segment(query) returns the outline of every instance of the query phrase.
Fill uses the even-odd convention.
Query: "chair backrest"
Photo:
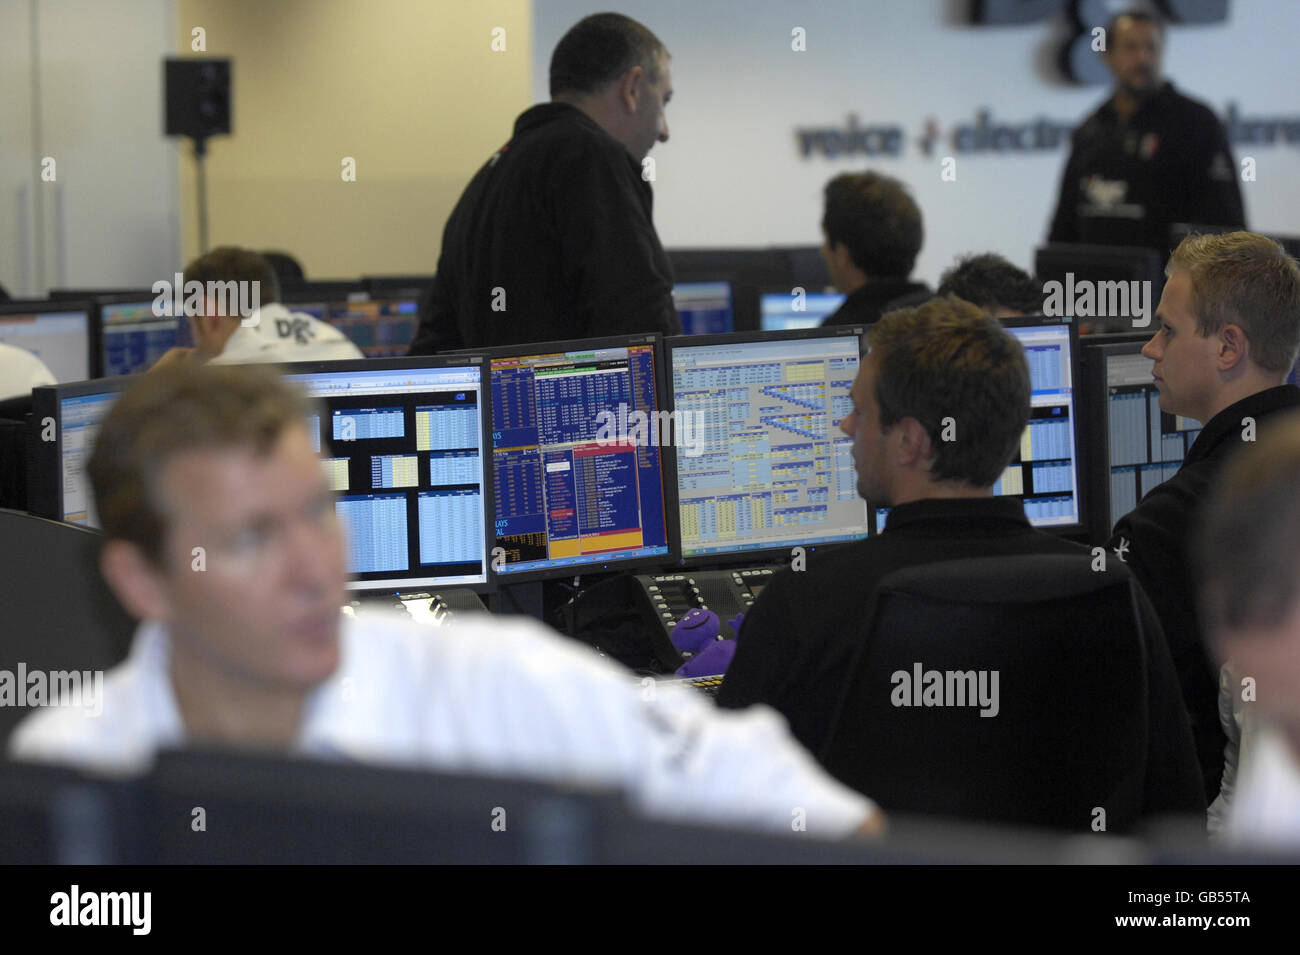
[[[0,670],[17,675],[21,663],[25,672],[108,670],[127,655],[135,624],[120,606],[98,572],[99,534],[95,531],[0,508]],[[27,711],[23,705],[0,706],[0,747]]]
[[[1147,754],[1146,649],[1132,579],[1121,565],[1094,572],[1088,553],[965,559],[913,567],[888,575],[879,585],[822,760],[833,774],[892,811],[1088,831],[1102,807],[1107,831],[1124,831],[1139,813]]]

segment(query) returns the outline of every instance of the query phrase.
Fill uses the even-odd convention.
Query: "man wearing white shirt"
[[[220,364],[275,363],[363,358],[363,353],[338,329],[306,313],[292,311],[279,302],[279,284],[272,265],[258,253],[235,247],[218,247],[191,262],[183,272],[186,290],[196,281],[206,288],[202,313],[189,316],[195,343],[194,348],[173,348],[154,365],[155,369],[179,360],[203,361]],[[256,296],[244,293],[216,296],[211,293],[216,284],[235,289],[240,282],[256,288]],[[234,301],[244,304],[252,299],[260,304],[248,314],[241,314]]]
[[[1300,558],[1295,545],[1300,536],[1300,412],[1290,412],[1262,428],[1255,443],[1240,452],[1223,472],[1206,511],[1196,551],[1202,583],[1201,602],[1219,658],[1231,660],[1231,690],[1257,717],[1258,729],[1244,725],[1235,782],[1224,831],[1228,842],[1300,852]]]
[[[113,769],[141,769],[160,746],[209,743],[619,786],[648,814],[834,837],[877,830],[882,820],[874,804],[826,776],[790,736],[782,718],[765,707],[725,714],[686,690],[643,691],[628,674],[530,621],[469,618],[448,629],[429,629],[397,616],[345,618],[345,552],[332,494],[303,422],[312,409],[294,390],[263,370],[200,366],[160,369],[126,391],[103,421],[89,467],[105,539],[100,567],[124,606],[143,621],[129,659],[105,678],[101,715],[92,719],[73,709],[46,709],[21,724],[10,743],[13,756]]]
[[[0,400],[28,395],[34,387],[56,384],[56,379],[40,358],[25,350],[0,342]]]

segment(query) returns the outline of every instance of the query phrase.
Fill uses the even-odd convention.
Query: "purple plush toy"
[[[720,625],[718,616],[713,611],[694,609],[683,616],[674,627],[671,636],[672,643],[680,650],[691,655],[690,659],[676,670],[676,675],[683,677],[709,676],[725,673],[734,655],[736,646],[734,640],[719,639]],[[730,622],[734,632],[738,632],[743,614]]]

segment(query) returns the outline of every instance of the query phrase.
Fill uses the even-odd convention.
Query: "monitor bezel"
[[[12,315],[81,312],[85,313],[87,345],[89,352],[87,356],[87,377],[83,379],[74,379],[58,384],[71,384],[77,381],[92,381],[103,377],[102,350],[102,339],[99,328],[98,308],[95,299],[87,297],[55,300],[14,300],[0,305],[0,317]]]
[[[499,586],[540,581],[572,579],[588,575],[604,574],[672,566],[680,559],[680,543],[677,523],[673,518],[677,511],[675,448],[659,446],[667,554],[624,558],[607,562],[600,561],[506,573],[494,569],[495,579]],[[652,345],[655,357],[655,387],[666,403],[671,400],[663,340],[656,332],[630,335],[624,335],[469,349],[439,354],[466,354],[483,356],[490,372],[491,360],[570,351]],[[671,410],[669,404],[661,403],[658,410]],[[686,336],[691,340],[698,340],[700,336]]]
[[[722,569],[728,566],[777,565],[788,562],[793,545],[803,547],[807,555],[857,543],[874,535],[872,508],[863,501],[866,511],[866,530],[861,538],[815,544],[770,544],[765,546],[719,553],[685,555],[680,526],[680,489],[677,483],[677,469],[674,461],[674,495],[677,500],[677,521],[675,529],[678,537],[680,558],[673,569]],[[857,338],[859,362],[864,355],[866,325],[843,325],[770,332],[756,331],[708,336],[676,336],[665,339],[665,370],[669,376],[671,410],[676,411],[675,394],[671,390],[672,356],[677,349],[723,344],[747,344],[770,341],[797,341],[815,339]]]
[[[401,357],[280,363],[275,366],[283,376],[409,369],[430,369],[476,366],[480,369],[479,402],[480,429],[486,445],[490,441],[491,403],[490,379],[485,388],[483,363],[465,354],[442,354],[429,356]],[[485,594],[494,593],[496,588],[491,565],[492,549],[495,545],[494,523],[489,516],[494,514],[494,490],[485,460],[483,497],[485,502],[484,541],[485,580],[481,582],[455,582],[439,583],[428,578],[397,578],[357,579],[349,572],[346,586],[349,593],[363,594],[370,593],[398,594],[403,593],[435,592],[452,589],[463,589]],[[320,460],[325,458],[323,446]]]
[[[107,339],[104,329],[103,308],[107,306],[145,301],[154,302],[160,297],[160,293],[156,293],[151,290],[142,290],[138,293],[128,292],[99,295],[94,298],[95,318],[95,325],[100,338],[98,354],[100,365],[99,374],[103,375],[107,365],[106,347]],[[178,316],[171,316],[177,323],[177,347],[189,347],[185,343],[191,339],[186,317],[183,313]],[[127,373],[132,375],[139,374],[149,369],[143,368],[135,372]]]

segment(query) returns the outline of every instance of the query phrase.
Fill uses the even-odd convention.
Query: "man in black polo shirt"
[[[1208,107],[1177,92],[1161,75],[1162,27],[1147,14],[1129,13],[1115,16],[1107,27],[1105,60],[1115,79],[1115,93],[1075,131],[1048,240],[1052,242],[1139,246],[1168,250],[1170,226],[1175,223],[1244,226],[1245,220],[1236,166],[1222,125]]]
[[[1176,475],[1147,494],[1135,509],[1117,523],[1108,548],[1122,555],[1151,598],[1162,623],[1191,719],[1207,797],[1212,800],[1220,789],[1226,739],[1219,724],[1217,670],[1208,657],[1203,629],[1196,611],[1197,595],[1189,566],[1188,539],[1210,484],[1232,454],[1254,438],[1263,420],[1300,404],[1300,389],[1284,383],[1300,349],[1300,268],[1274,240],[1247,232],[1187,237],[1172,253],[1167,269],[1168,280],[1156,313],[1162,326],[1142,352],[1152,360],[1161,409],[1205,424]]]
[[[859,493],[874,506],[892,506],[886,528],[879,536],[814,556],[804,571],[786,570],[775,576],[746,617],[717,703],[730,708],[766,702],[788,717],[793,734],[816,755],[830,734],[834,708],[850,677],[850,665],[877,581],[892,571],[911,566],[971,557],[1044,554],[1088,554],[1086,549],[1030,527],[1018,498],[994,498],[991,488],[1013,458],[1029,419],[1031,387],[1026,356],[1017,340],[979,307],[952,296],[886,315],[868,332],[870,349],[851,388],[852,409],[839,426],[852,438]],[[1147,672],[1150,752],[1143,811],[1204,812],[1190,733],[1168,652],[1148,602],[1141,600],[1151,651]],[[956,420],[955,440],[943,441],[945,417]]]
[[[592,15],[575,24],[556,47],[549,67],[552,102],[534,106],[517,118],[513,136],[474,177],[446,223],[435,281],[422,303],[420,325],[409,353],[417,355],[461,347],[481,347],[642,332],[681,333],[680,321],[672,301],[671,269],[652,222],[652,191],[642,163],[654,143],[669,139],[664,109],[672,94],[668,52],[650,30],[625,16],[611,13]]]
[[[923,242],[922,216],[918,206],[899,180],[872,172],[857,174],[841,174],[825,186],[825,205],[822,226],[825,238],[822,251],[833,285],[847,296],[841,307],[822,322],[824,326],[872,324],[890,309],[919,304],[932,295],[927,285],[908,279]]]

